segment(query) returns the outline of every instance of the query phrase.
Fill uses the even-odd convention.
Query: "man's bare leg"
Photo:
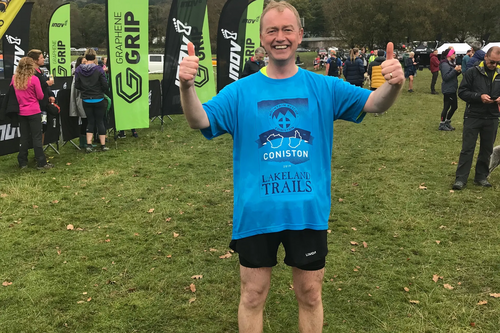
[[[260,268],[248,268],[240,265],[241,293],[238,314],[239,333],[261,333],[263,330],[263,311],[265,303],[270,286],[271,274],[272,268],[268,267]]]
[[[293,267],[293,280],[295,293],[299,307],[299,331],[302,333],[317,333],[322,332],[323,322],[322,287],[324,273],[324,269],[313,271],[306,271]]]

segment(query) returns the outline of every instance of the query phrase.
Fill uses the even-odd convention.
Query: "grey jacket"
[[[87,118],[83,106],[83,101],[81,97],[81,92],[75,88],[75,79],[74,77],[71,87],[71,94],[70,101],[69,116],[72,117],[76,117]]]
[[[442,82],[441,89],[443,94],[456,94],[458,87],[458,77],[461,73],[456,71],[454,66],[453,66],[446,60],[441,62],[439,67],[441,72],[442,78]]]

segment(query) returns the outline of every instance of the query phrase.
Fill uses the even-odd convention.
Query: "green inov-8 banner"
[[[112,90],[116,130],[124,130],[149,127],[149,86],[148,63],[148,1],[126,0],[108,0],[107,5],[108,35],[109,46],[108,50],[109,54],[108,64],[110,71],[109,79]]]
[[[245,62],[251,59],[250,58],[254,56],[255,50],[256,48],[260,47],[260,20],[264,5],[264,0],[255,0],[248,5],[246,15],[245,43],[244,50],[244,55],[243,66],[241,66],[240,75],[243,70]],[[242,16],[245,17],[245,14]]]
[[[52,14],[49,25],[49,57],[51,73],[54,77],[67,77],[72,75],[71,66],[71,61],[70,44],[71,40],[70,17],[70,3],[66,3],[58,7]]]

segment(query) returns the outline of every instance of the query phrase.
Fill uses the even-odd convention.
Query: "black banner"
[[[217,93],[227,85],[239,79],[240,74],[243,69],[243,64],[245,44],[246,24],[240,24],[243,14],[245,14],[249,1],[247,0],[228,0],[222,9],[219,20],[217,40]]]
[[[159,80],[150,80],[149,83],[149,117],[150,119],[154,117],[161,116],[161,85]]]
[[[19,151],[20,137],[20,128],[18,122],[14,123],[8,118],[0,121],[0,156],[11,154]],[[0,105],[2,104],[5,97],[5,95],[0,95]]]
[[[29,43],[30,21],[33,4],[32,2],[26,2],[22,7],[2,38],[4,65],[4,78],[10,80],[15,72],[20,59],[26,55],[29,50]]]
[[[187,43],[192,42],[195,46],[196,55],[200,57],[199,52],[201,44],[203,27],[207,0],[200,0],[196,1],[188,0],[173,0],[168,21],[166,36],[162,92],[163,97],[162,114],[182,114],[180,99],[178,75],[178,67],[183,58],[187,56]]]
[[[60,108],[60,117],[63,141],[67,141],[71,140],[80,136],[80,132],[79,117],[70,117],[69,114],[70,105],[71,89],[63,89],[58,92],[57,97],[57,103]]]

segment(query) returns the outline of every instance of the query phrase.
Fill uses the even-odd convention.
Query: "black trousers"
[[[441,115],[441,121],[450,120],[454,114],[458,107],[458,101],[457,94],[455,93],[453,94],[444,94],[443,99],[444,106]]]
[[[106,135],[106,130],[104,122],[104,118],[106,111],[106,104],[104,100],[97,103],[88,103],[84,101],[83,105],[87,118],[88,124],[87,122],[87,127],[86,132],[94,134],[95,130],[97,129],[98,135]]]
[[[489,173],[489,167],[490,157],[493,151],[493,147],[495,141],[499,122],[498,118],[494,119],[464,118],[463,133],[463,140],[462,147],[456,173],[456,181],[467,182],[470,171],[472,165],[475,148],[478,135],[480,136],[480,148],[475,170],[475,180],[480,181],[486,179]]]
[[[47,163],[46,158],[43,151],[42,134],[41,113],[29,116],[19,116],[20,130],[21,137],[20,138],[20,145],[19,149],[18,160],[19,166],[26,166],[28,163],[28,151],[30,144],[31,139],[37,163],[37,166],[43,166]]]
[[[432,73],[431,90],[431,92],[435,92],[435,87],[439,73],[439,71],[435,71],[437,72]]]

